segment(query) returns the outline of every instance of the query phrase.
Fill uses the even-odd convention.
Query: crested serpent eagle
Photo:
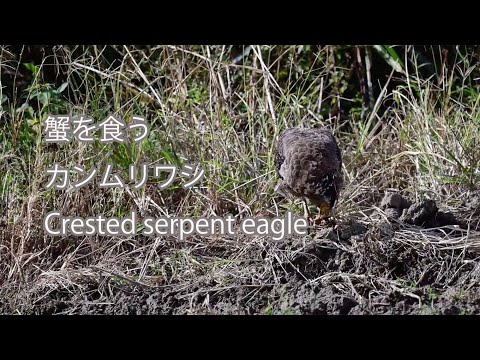
[[[314,221],[316,223],[329,217],[343,187],[342,160],[341,152],[334,136],[329,130],[318,128],[296,128],[286,129],[279,137],[276,150],[275,162],[277,173],[280,179],[275,189],[278,193],[290,198],[301,198],[303,202],[306,218],[311,219],[306,201],[307,199],[318,208],[318,214]]]

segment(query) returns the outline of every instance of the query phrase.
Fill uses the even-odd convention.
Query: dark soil
[[[0,311],[4,313],[14,312],[41,314],[252,314],[480,314],[480,267],[476,253],[463,250],[440,250],[430,243],[419,244],[401,241],[394,236],[406,225],[424,229],[461,224],[452,214],[439,211],[435,202],[428,200],[414,203],[397,195],[387,195],[380,205],[389,219],[365,224],[357,219],[342,220],[336,227],[316,228],[310,239],[293,238],[283,242],[254,239],[237,239],[237,243],[216,241],[215,245],[189,248],[189,255],[201,264],[198,274],[187,279],[164,281],[159,285],[141,286],[133,281],[123,281],[109,274],[98,272],[88,275],[80,275],[65,286],[49,282],[19,289],[2,288]],[[212,258],[231,262],[229,266],[224,265],[208,268]],[[165,250],[164,257],[171,253]]]

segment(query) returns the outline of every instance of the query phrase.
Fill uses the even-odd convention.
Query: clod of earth
[[[437,206],[434,200],[428,199],[413,203],[411,200],[405,198],[397,193],[387,193],[382,200],[381,205],[389,219],[397,219],[406,224],[420,226],[428,228],[439,227],[449,225],[461,225],[461,223],[452,213],[440,211]]]
[[[387,192],[382,200],[381,205],[382,208],[389,208],[400,209],[402,210],[411,206],[412,202],[410,200],[406,199],[398,193],[394,193],[388,192],[388,194]]]

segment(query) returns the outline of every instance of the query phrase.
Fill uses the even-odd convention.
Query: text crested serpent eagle
[[[288,197],[302,198],[305,209],[305,216],[310,219],[310,215],[306,202],[306,198],[319,209],[319,215],[313,220],[318,221],[329,217],[343,187],[342,160],[341,153],[334,135],[328,129],[314,128],[291,128],[286,130],[280,135],[277,145],[275,162],[278,175],[280,179],[274,190]]]

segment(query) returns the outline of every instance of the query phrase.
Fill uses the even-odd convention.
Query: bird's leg
[[[318,212],[317,216],[313,219],[314,224],[317,224],[318,225],[322,223],[323,219],[323,217],[321,212],[321,208],[319,207],[317,207]]]
[[[302,201],[304,209],[304,216],[307,220],[307,221],[311,219],[311,215],[306,201],[304,197],[302,200]]]
[[[308,234],[311,234],[312,231],[314,231],[311,225],[315,225],[315,222],[311,215],[307,202],[308,201],[304,198],[302,198],[302,201],[304,209],[304,217],[306,218],[308,226]]]

